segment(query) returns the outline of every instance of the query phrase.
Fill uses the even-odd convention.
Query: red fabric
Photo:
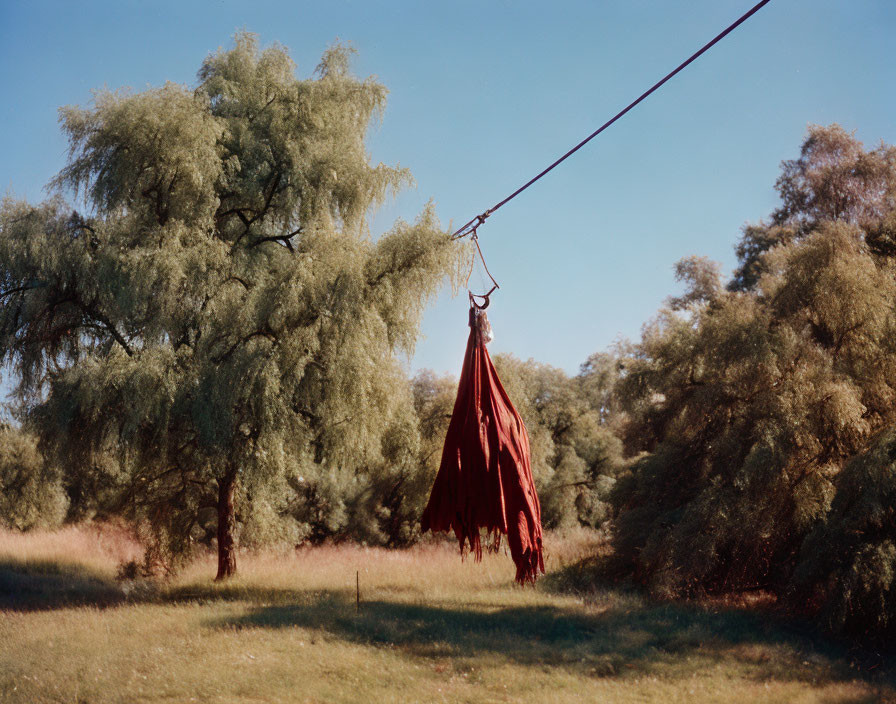
[[[467,542],[477,559],[481,559],[480,529],[484,529],[491,548],[498,549],[501,534],[506,534],[512,557],[517,567],[516,580],[521,583],[534,582],[539,572],[544,573],[540,506],[531,473],[529,440],[523,421],[515,409],[497,375],[476,321],[477,310],[471,309],[470,318],[471,330],[467,346],[456,400],[447,433],[440,466],[429,501],[421,520],[422,531],[446,531],[453,530],[463,550]]]

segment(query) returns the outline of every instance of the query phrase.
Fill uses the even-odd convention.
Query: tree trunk
[[[219,484],[217,512],[218,516],[217,538],[218,546],[218,570],[215,581],[222,581],[236,574],[236,559],[234,533],[235,527],[235,514],[234,499],[237,475],[235,470],[229,470]]]

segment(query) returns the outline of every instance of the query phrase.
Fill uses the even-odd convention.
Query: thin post
[[[359,571],[356,571],[356,607],[358,612],[360,612],[360,588]]]

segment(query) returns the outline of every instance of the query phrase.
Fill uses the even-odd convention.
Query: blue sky
[[[384,232],[397,217],[412,219],[431,198],[443,222],[459,225],[495,203],[589,133],[752,5],[752,0],[538,2],[463,0],[436,2],[289,1],[59,2],[4,0],[0,12],[0,184],[15,195],[38,201],[44,185],[64,163],[66,146],[55,121],[59,105],[88,103],[92,88],[157,85],[167,80],[193,85],[201,61],[243,28],[259,34],[263,45],[278,42],[288,47],[302,77],[310,75],[326,47],[338,38],[357,48],[356,74],[377,76],[391,91],[384,122],[369,135],[372,159],[409,166],[418,184],[384,207],[373,221],[374,232]],[[840,123],[867,143],[896,142],[896,63],[892,56],[896,4],[888,0],[776,0],[566,163],[494,215],[479,233],[491,270],[502,286],[489,312],[497,336],[491,350],[537,359],[574,373],[587,356],[623,336],[637,339],[641,326],[676,288],[672,273],[674,261],[691,254],[706,255],[733,269],[733,249],[744,223],[765,217],[777,203],[773,187],[782,160],[796,156],[808,123]],[[445,294],[426,312],[422,339],[409,367],[457,373],[466,337],[466,299]]]

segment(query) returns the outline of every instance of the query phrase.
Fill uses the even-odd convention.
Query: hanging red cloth
[[[421,518],[422,531],[447,531],[453,529],[463,551],[467,543],[477,559],[481,559],[480,529],[484,529],[487,543],[492,550],[499,547],[501,534],[506,534],[512,557],[517,568],[516,579],[521,584],[535,581],[539,572],[544,573],[540,506],[531,473],[529,440],[525,426],[499,379],[486,347],[491,338],[491,330],[484,309],[476,304],[471,298],[470,331],[455,404],[446,436],[440,466],[428,504]]]

